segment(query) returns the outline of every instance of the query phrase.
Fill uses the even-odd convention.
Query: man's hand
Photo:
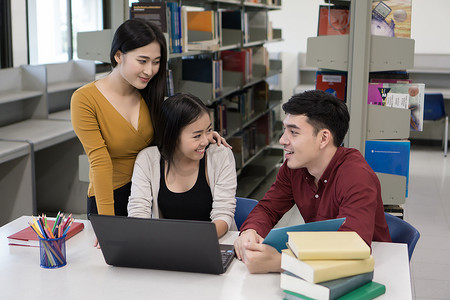
[[[254,229],[248,229],[241,233],[239,237],[236,239],[234,244],[235,250],[237,257],[240,260],[244,260],[245,250],[244,244],[249,242],[254,243],[262,243],[263,239]]]
[[[252,243],[250,242],[245,245],[246,251],[244,263],[245,263],[250,273],[261,273],[278,272],[282,272],[281,265],[281,254],[276,249],[271,246],[264,244]]]
[[[263,239],[254,229],[248,229],[241,233],[241,234],[236,240],[234,244],[237,257],[245,263],[250,273],[258,273],[281,272],[281,254],[274,248],[266,244],[262,244]]]

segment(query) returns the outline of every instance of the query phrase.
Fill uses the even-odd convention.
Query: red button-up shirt
[[[241,231],[248,229],[254,229],[264,238],[284,214],[296,204],[305,222],[311,222],[345,217],[346,221],[339,230],[346,231],[355,231],[370,245],[372,241],[390,242],[391,240],[384,214],[384,209],[381,194],[381,187],[377,177],[358,150],[349,148],[338,147],[337,151],[318,182],[318,187],[314,183],[314,178],[305,168],[291,169],[284,163],[279,170],[276,180],[264,197],[250,214],[242,226]]]

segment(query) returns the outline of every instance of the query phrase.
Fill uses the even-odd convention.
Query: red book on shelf
[[[349,13],[349,8],[342,6],[329,6],[321,5],[319,9],[319,17],[318,32],[318,36],[327,35],[340,35],[349,34],[349,28],[350,30],[349,21],[350,16]]]
[[[9,245],[26,246],[39,247],[39,239],[37,235],[30,226],[29,226],[7,237],[8,239]],[[72,237],[76,234],[80,232],[84,228],[84,224],[80,222],[73,222],[68,231],[66,235],[66,241]],[[51,220],[47,220],[51,227],[55,222]]]

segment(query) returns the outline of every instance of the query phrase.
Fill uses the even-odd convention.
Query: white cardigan
[[[210,216],[212,221],[219,220],[225,221],[228,225],[228,229],[237,230],[234,220],[234,216],[236,204],[235,196],[237,183],[234,157],[232,151],[228,148],[211,144],[206,151],[207,174],[213,199],[212,210]],[[135,162],[132,178],[131,194],[129,198],[128,209],[128,216],[132,217],[149,218],[163,218],[159,209],[157,200],[160,184],[160,153],[157,147],[154,146],[143,149],[138,155]]]

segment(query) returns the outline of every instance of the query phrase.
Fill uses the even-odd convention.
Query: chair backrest
[[[238,197],[236,197],[236,207],[235,214],[234,218],[238,229],[239,231],[242,224],[243,224],[248,215],[258,203],[258,201],[253,199]]]
[[[391,236],[392,242],[399,243],[407,243],[408,248],[409,261],[411,258],[416,244],[420,237],[419,231],[407,222],[399,218],[388,213],[385,213],[385,217],[389,228],[389,231]]]
[[[440,119],[446,115],[445,110],[443,94],[441,93],[425,93],[424,98],[424,120],[436,120]]]

